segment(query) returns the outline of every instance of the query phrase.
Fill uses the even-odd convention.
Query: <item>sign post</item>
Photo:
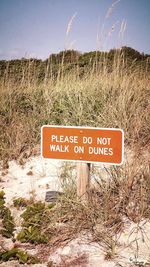
[[[78,161],[77,178],[78,176],[77,185],[77,195],[83,199],[87,199],[87,188],[89,187],[90,171],[90,163],[102,163],[114,165],[121,165],[123,161],[124,145],[124,135],[123,130],[119,129],[107,128],[78,127],[66,126],[52,126],[46,125],[41,127],[41,151],[42,157],[52,159],[58,159],[68,161]]]
[[[81,163],[77,163],[77,197],[82,200],[85,201],[88,199],[88,192],[87,192],[89,188],[90,182],[90,164],[82,162]]]

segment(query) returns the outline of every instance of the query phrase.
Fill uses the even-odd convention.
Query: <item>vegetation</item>
[[[24,220],[22,224],[23,229],[22,229],[20,233],[18,234],[17,239],[22,242],[28,242],[37,244],[40,243],[47,243],[51,237],[51,234],[49,234],[45,226],[49,226],[47,225],[49,224],[51,219],[50,217],[51,215],[49,207],[46,207],[44,203],[38,202],[31,205],[29,205],[21,216]]]
[[[40,129],[43,124],[70,125],[85,125],[99,127],[118,127],[124,129],[125,133],[125,141],[132,146],[134,144],[141,146],[148,144],[150,127],[149,120],[150,113],[149,102],[150,91],[149,90],[149,56],[141,54],[133,49],[124,47],[122,50],[112,50],[108,53],[100,52],[92,52],[81,55],[77,52],[73,51],[67,51],[51,56],[52,64],[50,59],[46,62],[30,60],[20,60],[8,62],[1,62],[2,66],[0,86],[0,118],[2,122],[2,126],[0,130],[0,136],[1,142],[0,153],[1,159],[16,158],[27,150],[31,151],[34,146],[40,142]],[[40,81],[34,64],[38,64],[38,72],[43,71],[43,77]],[[12,66],[16,66],[12,72]],[[36,73],[33,74],[33,68]]]
[[[19,208],[17,209],[25,207],[33,202],[33,200],[32,199],[28,200],[24,198],[20,197],[13,200],[14,207]]]
[[[36,264],[40,262],[38,258],[35,257],[28,254],[28,253],[17,248],[12,248],[14,249],[8,250],[10,251],[0,252],[0,262],[4,262],[12,260],[18,260],[20,264],[26,264],[24,263],[31,264]]]
[[[70,240],[78,236],[78,234],[85,231],[92,233],[93,240],[99,242],[104,248],[106,252],[106,258],[112,259],[116,254],[118,243],[118,234],[121,233],[124,228],[125,221],[131,221],[138,225],[142,219],[150,219],[150,212],[149,208],[150,202],[150,174],[147,162],[143,162],[143,166],[140,170],[136,160],[134,160],[133,165],[128,168],[128,166],[120,167],[112,167],[106,170],[107,172],[107,180],[102,177],[88,190],[88,202],[81,202],[77,197],[76,193],[75,180],[71,174],[65,182],[64,194],[62,195],[53,211],[53,215],[49,227],[57,223],[63,226],[56,228],[55,232],[56,238],[53,245],[56,245],[58,241],[63,242],[69,239]],[[96,176],[101,175],[95,173]],[[69,166],[68,167],[69,173],[70,173]]]
[[[15,229],[14,221],[12,216],[11,213],[10,209],[5,206],[4,203],[5,205],[4,195],[5,195],[3,191],[0,191],[0,219],[2,219],[2,223],[3,227],[0,233],[5,237],[9,238],[13,237],[13,233]]]
[[[112,167],[107,170],[108,179],[98,179],[93,187],[88,192],[89,202],[83,203],[77,198],[75,180],[72,182],[72,169],[66,163],[66,169],[62,170],[63,188],[64,193],[53,208],[40,202],[30,203],[21,198],[14,200],[14,206],[27,208],[21,216],[23,218],[22,229],[16,238],[20,241],[37,244],[42,243],[50,243],[55,246],[60,242],[64,243],[73,238],[83,231],[91,232],[94,240],[102,243],[106,250],[106,260],[116,256],[117,234],[123,230],[124,220],[129,220],[138,224],[143,218],[150,219],[150,175],[148,157],[142,157],[143,150],[147,152],[150,140],[150,125],[149,121],[150,115],[150,92],[149,88],[150,68],[149,55],[145,55],[125,46],[120,50],[114,49],[107,53],[98,51],[82,54],[75,51],[63,51],[56,55],[52,55],[45,61],[33,59],[26,59],[0,62],[0,117],[2,124],[0,131],[1,144],[0,151],[0,156],[5,162],[9,159],[16,159],[23,153],[27,158],[25,151],[29,150],[31,155],[33,147],[40,142],[40,129],[43,124],[105,127],[122,128],[125,133],[125,146],[136,155],[132,161],[125,164],[121,167]],[[0,192],[0,205],[4,228],[8,235],[12,235],[14,225],[10,212],[4,205],[4,194]],[[101,174],[93,171],[93,175],[100,178]],[[15,251],[14,256],[18,255]]]
[[[49,58],[44,61],[37,59],[32,58],[28,59],[23,58],[20,60],[17,59],[8,61],[4,60],[0,60],[0,80],[6,81],[8,78],[13,80],[15,82],[19,81],[28,85],[29,83],[36,82],[40,83],[48,79],[58,78],[61,74],[61,70],[65,74],[69,72],[70,70],[74,71],[78,71],[79,76],[81,76],[87,72],[87,70],[96,66],[95,71],[101,69],[104,65],[112,72],[112,65],[117,53],[121,54],[120,55],[120,60],[124,63],[125,67],[130,67],[131,63],[134,71],[135,66],[144,69],[146,67],[150,70],[150,61],[149,63],[150,55],[144,54],[143,52],[142,54],[135,50],[129,47],[122,47],[122,50],[112,49],[108,52],[95,51],[81,54],[78,51],[72,50],[61,51],[60,53],[50,55]]]

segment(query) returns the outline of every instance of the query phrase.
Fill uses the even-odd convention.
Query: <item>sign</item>
[[[124,135],[123,130],[119,129],[107,128],[76,127],[62,126],[52,126],[46,125],[41,127],[41,153],[44,158],[56,159],[73,161],[88,162],[96,162],[113,164],[118,165],[122,164],[123,160],[124,142]]]

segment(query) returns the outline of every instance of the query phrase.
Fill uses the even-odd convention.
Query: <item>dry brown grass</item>
[[[28,149],[32,149],[36,144],[40,142],[40,127],[44,124],[69,125],[80,125],[100,127],[117,127],[122,128],[125,132],[125,142],[131,145],[139,144],[139,147],[149,145],[149,141],[150,125],[149,121],[150,115],[150,106],[149,73],[138,68],[133,71],[133,67],[126,69],[122,61],[122,55],[118,54],[115,56],[111,73],[107,68],[107,64],[102,66],[98,71],[95,66],[90,70],[80,79],[77,69],[74,72],[59,76],[56,80],[49,78],[41,84],[37,83],[36,76],[34,79],[27,73],[28,80],[23,76],[21,81],[15,82],[7,76],[0,84],[0,116],[1,122],[0,137],[1,141],[0,154],[1,158],[16,158],[24,151]]]
[[[65,175],[68,182],[65,181],[64,193],[58,201],[54,211],[50,227],[54,227],[56,235],[52,238],[50,242],[53,247],[63,244],[64,245],[82,234],[92,234],[93,240],[99,243],[103,248],[106,254],[106,260],[116,256],[116,249],[118,245],[119,237],[123,230],[127,220],[135,223],[138,225],[143,219],[150,220],[150,211],[149,207],[150,203],[150,183],[149,185],[150,175],[148,163],[145,161],[141,167],[136,166],[135,161],[133,161],[133,166],[113,167],[107,169],[108,175],[108,179],[98,178],[97,183],[88,190],[89,200],[83,203],[77,198],[75,182],[72,182],[72,176],[70,172],[70,167],[68,164],[68,174],[66,165],[62,175]]]

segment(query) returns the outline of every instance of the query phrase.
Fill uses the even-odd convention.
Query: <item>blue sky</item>
[[[99,49],[107,50],[111,48],[118,47],[125,45],[130,46],[142,52],[150,54],[150,0],[84,0],[0,0],[0,59],[8,59],[26,57],[33,57],[45,59],[52,53],[56,53],[65,49],[74,49],[83,52]],[[73,15],[75,15],[72,24],[71,30],[67,37],[66,34],[67,24]],[[106,14],[113,3],[115,3],[111,13],[108,17]],[[122,36],[119,34],[121,26],[121,23],[124,28]]]

